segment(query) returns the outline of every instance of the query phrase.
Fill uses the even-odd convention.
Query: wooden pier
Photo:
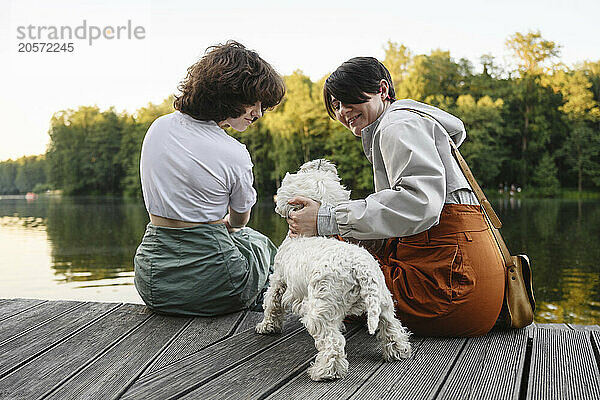
[[[412,338],[413,355],[410,359],[388,363],[384,362],[376,341],[361,324],[348,324],[346,348],[350,364],[348,376],[342,380],[327,382],[312,382],[305,373],[316,352],[312,339],[296,319],[289,319],[282,334],[265,336],[254,334],[253,326],[262,318],[262,313],[242,312],[215,318],[184,318],[152,314],[145,306],[132,304],[20,299],[0,299],[0,399],[193,399],[378,399],[600,399],[600,326],[577,326],[562,324],[533,325],[521,330],[495,331],[479,338]]]

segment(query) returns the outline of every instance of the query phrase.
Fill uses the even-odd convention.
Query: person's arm
[[[445,170],[435,144],[434,129],[440,129],[432,121],[419,117],[398,120],[381,129],[379,137],[378,150],[387,176],[390,189],[385,189],[370,195],[364,199],[344,202],[334,208],[306,199],[300,199],[305,208],[290,213],[288,222],[292,236],[311,236],[317,234],[317,222],[319,218],[319,235],[329,235],[338,233],[342,236],[360,239],[377,239],[412,235],[426,230],[438,223],[445,199],[446,185]]]
[[[398,119],[382,128],[379,138],[379,142],[374,144],[380,154],[385,170],[390,188],[382,190],[369,196],[365,199],[346,202],[334,208],[335,218],[341,235],[361,239],[374,239],[407,236],[424,231],[437,224],[445,201],[446,184],[445,169],[435,146],[435,130],[440,128],[431,121],[420,117]]]
[[[251,209],[243,213],[239,213],[235,211],[229,207],[229,212],[223,219],[224,222],[229,232],[234,232],[245,226],[248,222],[250,218]]]
[[[224,221],[229,231],[233,232],[245,226],[249,222],[252,207],[255,203],[257,198],[255,189],[253,187],[253,181],[252,166],[249,154],[247,154],[247,166],[236,169],[236,177],[231,189],[229,199],[228,214],[224,217]]]

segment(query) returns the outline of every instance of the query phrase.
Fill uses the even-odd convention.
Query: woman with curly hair
[[[259,307],[277,248],[266,236],[246,226],[257,195],[253,187],[252,161],[246,147],[224,131],[225,126],[241,132],[282,100],[285,90],[283,80],[272,67],[255,52],[234,41],[225,44],[209,47],[203,57],[188,69],[187,76],[178,87],[181,93],[174,101],[175,112],[156,119],[149,128],[142,146],[140,169],[144,202],[150,217],[144,236],[135,256],[135,285],[144,302],[154,311],[172,314],[210,316]]]

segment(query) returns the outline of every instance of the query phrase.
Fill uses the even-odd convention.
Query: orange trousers
[[[405,326],[415,334],[423,336],[477,336],[486,334],[493,326],[499,315],[504,298],[505,269],[503,260],[479,206],[446,204],[442,211],[439,224],[422,233],[406,237],[392,238],[382,241],[362,241],[357,243],[364,246],[379,260],[388,287],[392,293],[397,316]]]

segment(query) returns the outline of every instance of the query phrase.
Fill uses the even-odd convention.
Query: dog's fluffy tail
[[[378,282],[374,274],[373,267],[369,265],[362,265],[355,269],[355,275],[360,287],[361,296],[366,305],[367,315],[367,324],[369,334],[374,334],[379,324],[379,320],[381,312],[380,295],[380,290]],[[375,264],[376,269],[380,267]]]

